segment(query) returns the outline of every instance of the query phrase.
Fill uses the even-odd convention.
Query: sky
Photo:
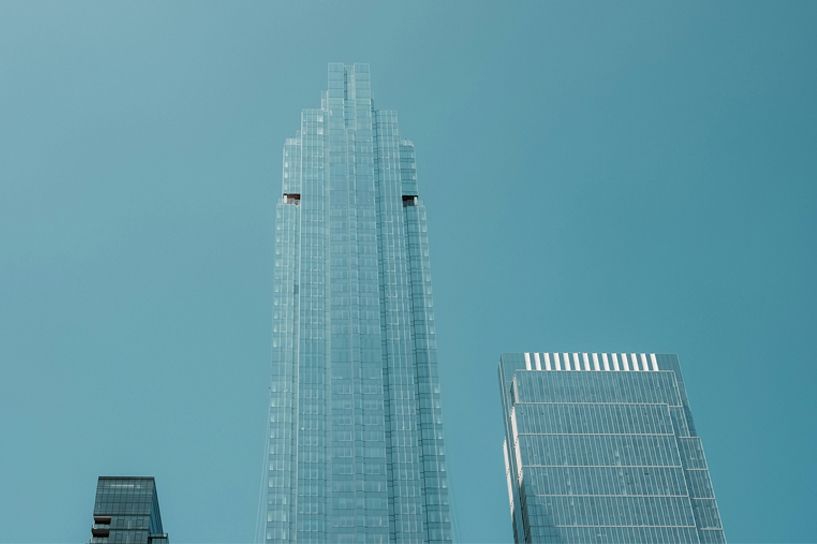
[[[282,145],[298,129],[301,109],[319,107],[328,62],[369,62],[376,108],[398,110],[401,134],[416,144],[420,194],[428,209],[440,377],[452,498],[460,543],[509,543],[512,537],[501,445],[503,434],[496,369],[500,352],[654,352],[679,354],[696,425],[703,442],[727,538],[731,542],[817,542],[817,360],[817,100],[817,2],[210,2],[200,0],[174,3],[0,2],[0,542],[88,542],[98,475],[155,475],[166,530],[174,543],[249,542],[254,538],[268,399],[275,203],[281,192]]]

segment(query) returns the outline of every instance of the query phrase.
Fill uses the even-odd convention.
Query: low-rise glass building
[[[134,544],[168,544],[168,536],[163,529],[154,477],[99,477],[93,514],[92,537],[89,544],[113,543]]]

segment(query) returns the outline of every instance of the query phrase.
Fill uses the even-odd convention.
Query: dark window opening
[[[106,524],[110,525],[111,523],[112,518],[111,516],[99,515],[94,515],[94,523],[97,524]]]
[[[417,206],[418,199],[418,195],[403,195],[402,197],[403,205],[404,207],[409,206]]]
[[[299,205],[300,201],[300,194],[292,193],[283,193],[283,200],[285,204],[290,204]]]

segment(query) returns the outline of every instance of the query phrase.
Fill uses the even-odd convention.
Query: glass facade
[[[268,542],[337,543],[357,544],[451,542],[451,528],[436,353],[426,214],[418,193],[414,145],[399,136],[396,112],[374,109],[369,65],[331,63],[328,70],[328,90],[323,92],[320,108],[302,110],[300,128],[284,145],[282,195],[276,206],[271,393],[264,487],[265,519],[259,526],[259,540]]]
[[[726,543],[700,438],[696,433],[677,356],[654,354],[504,353],[499,360],[499,377],[506,436],[503,444],[514,539],[520,543]]]
[[[94,507],[91,544],[104,543],[145,544],[168,544],[168,535],[164,534],[154,477],[99,477]]]

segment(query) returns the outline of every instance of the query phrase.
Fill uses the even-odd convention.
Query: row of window
[[[660,434],[673,434],[673,426],[667,406],[654,404],[531,404],[518,403],[513,406],[519,433],[583,433]]]
[[[694,527],[695,522],[689,498],[685,497],[528,497],[526,511],[531,525],[580,526],[661,526]]]
[[[615,403],[655,403],[682,406],[673,371],[645,372],[549,372],[541,372],[515,372],[514,377],[513,396],[514,402],[565,402],[569,403],[588,402]]]

